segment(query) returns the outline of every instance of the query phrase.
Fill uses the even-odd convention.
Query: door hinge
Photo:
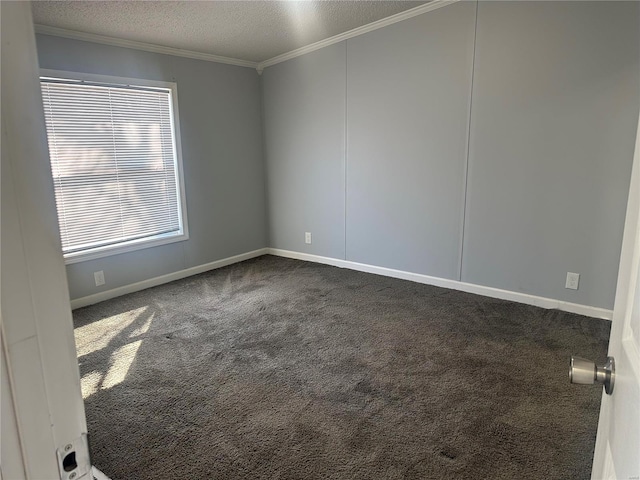
[[[74,480],[89,479],[91,474],[91,464],[89,448],[88,434],[84,433],[81,436],[67,443],[56,450],[60,475],[60,480]]]

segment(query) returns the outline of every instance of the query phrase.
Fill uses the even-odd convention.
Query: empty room
[[[640,1],[1,1],[2,206],[1,229],[2,438],[1,477],[7,480],[245,479],[640,479],[640,222]]]

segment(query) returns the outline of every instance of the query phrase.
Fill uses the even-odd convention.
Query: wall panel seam
[[[345,72],[344,113],[344,259],[347,260],[347,203],[348,193],[347,186],[348,164],[348,39],[344,41],[345,48]]]
[[[473,46],[470,83],[467,128],[466,151],[463,167],[463,184],[462,207],[459,248],[459,259],[458,280],[462,282],[465,232],[467,208],[468,194],[469,161],[470,153],[471,131],[472,108],[473,100],[473,89],[475,70],[476,47],[477,39],[478,14],[479,6],[479,0],[476,0]]]

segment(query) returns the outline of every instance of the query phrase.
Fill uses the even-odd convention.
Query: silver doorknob
[[[596,382],[602,383],[607,394],[611,395],[614,387],[615,373],[615,362],[613,357],[608,357],[604,366],[598,366],[592,361],[577,357],[572,356],[570,363],[569,378],[571,383],[576,384],[593,384]]]

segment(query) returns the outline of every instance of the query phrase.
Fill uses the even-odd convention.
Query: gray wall
[[[452,279],[459,275],[459,247],[461,236],[469,101],[471,86],[474,29],[476,4],[472,2],[462,2],[347,40],[348,161],[347,166],[347,256],[349,260]]]
[[[640,43],[639,6],[638,2],[487,2],[481,2],[479,9],[471,129],[467,207],[464,244],[463,281],[608,308],[613,306],[639,106],[640,85],[639,68]],[[578,291],[564,289],[566,271],[581,273]]]
[[[183,159],[190,239],[186,241],[69,265],[67,271],[71,298],[73,299],[232,256],[267,246],[264,164],[262,157],[262,136],[260,82],[256,71],[252,69],[201,61],[49,36],[37,35],[37,43],[40,66],[44,68],[177,82]],[[94,287],[93,271],[104,270],[107,283],[102,287]]]
[[[54,37],[38,35],[38,50],[42,68],[177,81],[190,234],[188,241],[71,265],[67,269],[72,299],[268,246],[371,264],[606,308],[612,308],[639,104],[640,6],[637,2],[480,2],[477,10],[474,2],[460,2],[267,68],[261,80],[254,70]],[[581,273],[579,291],[564,288],[566,271]],[[107,286],[94,288],[93,271],[105,270]],[[304,231],[313,233],[313,245],[304,244]]]
[[[318,254],[612,309],[639,105],[639,3],[628,2],[479,2],[474,56],[476,4],[463,1],[346,41],[346,72],[339,54],[342,44],[301,57],[266,69],[264,76],[265,153],[268,167],[268,194],[271,202],[270,239],[273,247]],[[337,246],[343,241],[347,249],[302,244],[305,229]],[[566,271],[581,273],[579,291],[564,289]],[[346,120],[340,110],[346,82]],[[341,148],[346,135],[346,160]]]
[[[345,244],[344,200],[345,94],[345,64],[346,56],[345,43],[343,42],[265,69],[263,76],[265,156],[267,168],[268,216],[270,224],[270,246],[278,248],[337,258],[344,258]],[[312,245],[305,244],[304,232],[312,232]]]

